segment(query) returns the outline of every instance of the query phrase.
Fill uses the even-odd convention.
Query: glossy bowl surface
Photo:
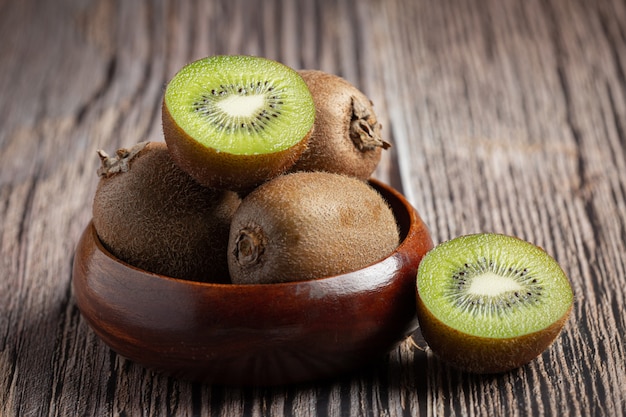
[[[392,207],[401,231],[401,244],[391,255],[377,263],[351,273],[308,281],[276,284],[244,285],[202,283],[161,276],[130,266],[111,255],[101,244],[91,223],[87,226],[77,246],[73,269],[73,287],[75,300],[82,315],[98,336],[117,353],[144,366],[165,372],[176,377],[222,385],[279,385],[331,377],[354,370],[381,357],[417,329],[415,286],[418,263],[433,245],[428,229],[416,211],[398,191],[376,180],[370,180]]]

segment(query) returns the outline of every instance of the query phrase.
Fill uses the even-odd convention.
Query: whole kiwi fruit
[[[365,180],[369,178],[378,166],[383,150],[389,148],[390,144],[381,138],[381,125],[378,121],[371,100],[355,86],[342,77],[319,70],[300,70],[299,73],[307,84],[312,95],[316,111],[314,128],[306,149],[290,171],[325,171],[349,175]]]
[[[232,218],[228,248],[228,262],[232,282],[240,284],[263,284],[307,280],[331,276],[356,270],[382,259],[393,252],[399,243],[398,227],[393,213],[384,198],[367,183],[350,176],[325,172],[298,172],[277,177],[261,185],[245,197]]]
[[[417,309],[420,328],[424,339],[435,354],[456,368],[474,373],[493,373],[504,372],[520,367],[538,356],[555,340],[569,317],[573,303],[573,294],[569,281],[556,261],[541,248],[515,237],[498,234],[484,233],[458,237],[437,246],[426,255],[419,265],[417,279]]]
[[[315,107],[309,90],[299,74],[293,69],[273,60],[252,56],[222,55],[204,58],[185,65],[167,84],[162,107],[162,121],[165,140],[176,163],[200,183],[208,187],[248,191],[264,181],[283,173],[294,164],[306,147],[314,123]]]
[[[213,282],[229,282],[226,252],[230,223],[233,214],[241,200],[235,192],[208,188],[200,185],[174,163],[164,142],[141,142],[128,149],[119,149],[113,157],[100,150],[101,167],[98,172],[100,177],[93,202],[93,224],[99,238],[106,249],[121,260],[136,267],[155,273],[177,278]]]

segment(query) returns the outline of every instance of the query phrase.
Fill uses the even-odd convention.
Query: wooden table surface
[[[436,416],[504,416],[545,415],[622,416],[626,414],[625,320],[626,238],[626,4],[623,0],[469,1],[380,0],[264,1],[235,0],[196,2],[69,0],[52,2],[0,0],[0,403],[1,416],[200,416]],[[492,231],[515,235],[540,245],[556,258],[571,280],[576,299],[571,320],[551,348],[527,366],[502,375],[478,376],[454,371],[436,359],[417,333],[371,367],[328,381],[273,388],[226,388],[178,380],[149,371],[115,354],[95,336],[77,310],[71,288],[73,252],[79,236],[90,219],[100,148],[110,151],[144,140],[162,140],[160,104],[165,83],[186,62],[213,54],[247,54],[271,57],[295,68],[315,68],[342,75],[373,99],[386,139],[392,143],[375,175],[405,193],[429,226],[436,243],[467,233]]]

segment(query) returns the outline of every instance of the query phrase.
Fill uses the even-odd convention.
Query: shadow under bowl
[[[415,286],[417,269],[422,258],[433,245],[428,229],[415,210],[401,193],[376,180],[369,183],[380,192],[392,208],[400,230],[401,243],[391,255],[372,265],[350,273],[307,281],[253,285],[216,284],[177,279],[148,272],[134,267],[116,258],[103,247],[91,222],[86,228],[77,246],[73,269],[73,287],[75,300],[82,315],[98,336],[117,353],[148,368],[159,370],[175,377],[219,385],[264,386],[288,384],[332,377],[355,370],[380,358],[417,329]]]

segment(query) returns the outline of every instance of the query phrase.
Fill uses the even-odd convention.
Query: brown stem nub
[[[245,228],[240,231],[236,241],[235,256],[239,264],[244,267],[250,266],[260,262],[265,246],[263,234],[260,230],[253,230]]]
[[[370,113],[367,106],[356,98],[352,96],[352,115],[350,125],[350,137],[357,148],[362,152],[374,149],[378,147],[386,149],[390,148],[391,144],[383,140],[380,135],[380,129],[377,121],[374,115]]]
[[[129,149],[123,148],[117,150],[115,156],[109,156],[105,151],[101,150],[97,151],[101,164],[97,172],[98,176],[103,177],[108,177],[120,172],[128,172],[130,162],[149,142],[145,141],[138,143]]]

